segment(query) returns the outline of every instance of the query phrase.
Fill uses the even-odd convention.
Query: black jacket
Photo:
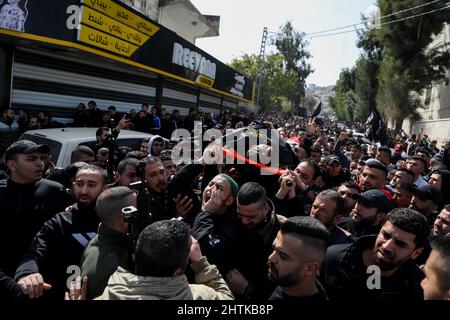
[[[330,232],[330,238],[328,244],[329,246],[334,245],[341,244],[345,244],[353,242],[350,234],[346,234],[344,230],[341,228],[337,226],[335,226]]]
[[[202,173],[204,169],[204,166],[200,164],[188,164],[181,169],[173,178],[170,182],[168,186],[169,195],[173,198],[176,198],[180,194],[182,198],[188,196],[193,202],[193,206],[191,210],[185,216],[184,220],[192,226],[193,226],[195,218],[197,213],[201,211],[201,200],[197,194],[193,190],[192,182],[194,181],[195,177]]]
[[[244,239],[245,232],[237,216],[233,205],[224,215],[213,215],[204,211],[197,215],[194,222],[192,231],[193,237],[199,241],[202,253],[206,256],[209,262],[216,265],[223,276],[232,269],[237,267],[241,262],[243,258],[239,249]]]
[[[149,206],[150,212],[152,215],[151,223],[152,222],[170,219],[176,216],[176,212],[175,203],[174,199],[171,197],[167,191],[160,194],[154,193],[150,191],[149,194]]]
[[[414,261],[410,260],[405,263],[390,277],[381,277],[380,284],[381,289],[369,289],[367,285],[367,280],[375,273],[369,272],[363,261],[362,256],[364,250],[374,247],[376,235],[362,237],[352,244],[337,245],[329,247],[327,253],[321,272],[321,279],[331,300],[343,300],[347,301],[362,300],[370,301],[374,300],[423,300],[423,292],[420,283],[424,275],[417,266]]]
[[[296,196],[290,199],[284,198],[285,199],[280,199],[275,196],[274,195],[271,199],[274,204],[276,212],[288,218],[295,216],[306,216],[308,211],[305,211],[305,206],[308,205],[305,197],[303,192],[297,192]]]
[[[274,212],[269,213],[267,220],[253,230],[246,230],[240,222],[234,209],[230,209],[226,214],[219,216],[214,216],[206,212],[199,213],[195,220],[193,230],[193,236],[199,241],[202,251],[212,264],[216,264],[221,274],[225,276],[227,272],[232,269],[236,269],[242,273],[245,278],[249,281],[249,285],[243,297],[236,297],[237,299],[256,300],[267,300],[276,286],[267,279],[267,261],[269,256],[272,252],[272,244],[280,228],[280,224]]]
[[[26,296],[22,294],[22,291],[19,285],[12,278],[8,276],[0,269],[0,297],[1,301],[5,301],[17,299],[24,299]]]
[[[252,230],[247,230],[247,237],[244,243],[241,244],[245,253],[245,257],[242,264],[238,270],[246,277],[249,282],[249,285],[245,293],[243,298],[247,300],[267,300],[275,288],[275,285],[269,281],[268,276],[267,261],[273,250],[272,246],[277,234],[281,227],[281,225],[274,211],[268,213],[267,220]]]
[[[73,266],[80,267],[80,262],[82,254],[89,241],[96,235],[99,219],[92,207],[80,209],[76,203],[70,211],[58,213],[56,216],[46,222],[34,239],[32,244],[16,272],[15,279],[18,280],[23,277],[35,273],[41,273],[45,282],[52,285],[52,289],[47,292],[44,296],[55,299],[62,300],[67,289],[66,282],[68,278],[73,273],[68,272],[68,267]]]
[[[23,255],[29,247],[34,237],[46,221],[65,208],[67,195],[62,185],[58,183],[44,179],[32,184],[17,184],[8,179],[0,181],[0,202],[1,206],[0,217],[0,250],[2,257],[0,260],[0,267],[8,276],[13,277],[16,269]]]
[[[368,227],[366,227],[349,217],[343,217],[337,225],[350,233],[351,233],[351,237],[354,241],[355,240],[363,236],[372,235],[378,235],[378,234],[381,229],[381,224],[376,225]]]
[[[326,189],[331,189],[337,187],[338,187],[345,182],[349,181],[351,177],[350,172],[346,169],[342,167],[338,175],[336,176],[332,176],[327,172],[325,176],[325,183]]]

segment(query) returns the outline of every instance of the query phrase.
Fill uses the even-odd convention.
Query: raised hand
[[[88,279],[85,275],[81,281],[81,277],[78,276],[75,281],[72,281],[70,287],[69,292],[65,292],[65,300],[86,300],[87,287]]]
[[[176,209],[177,217],[182,217],[184,218],[187,213],[193,208],[193,201],[187,196],[183,197],[179,194],[176,198],[175,202],[176,204]]]

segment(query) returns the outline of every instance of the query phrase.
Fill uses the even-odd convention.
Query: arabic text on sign
[[[135,29],[149,36],[153,36],[160,28],[145,19],[115,3],[109,0],[81,0],[84,4],[103,13],[111,18],[115,19],[130,27]]]
[[[134,29],[90,8],[86,6],[82,8],[82,23],[100,30],[111,35],[113,35],[123,40],[125,40],[137,45],[142,45],[149,40],[149,36]]]

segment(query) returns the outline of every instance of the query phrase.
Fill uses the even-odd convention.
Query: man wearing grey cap
[[[44,165],[42,159],[43,154],[50,153],[49,147],[45,145],[40,145],[28,140],[20,140],[9,146],[5,154],[5,162],[9,172],[10,178],[0,181],[0,201],[2,205],[0,239],[0,251],[2,255],[0,266],[8,276],[13,276],[22,256],[29,246],[33,238],[45,222],[58,212],[63,210],[66,205],[67,195],[62,185],[42,178]]]

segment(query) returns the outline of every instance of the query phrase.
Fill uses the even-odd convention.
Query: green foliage
[[[299,107],[301,99],[305,94],[305,81],[309,74],[313,71],[311,66],[307,61],[311,56],[307,50],[308,43],[303,39],[304,34],[294,30],[290,22],[288,22],[280,28],[280,33],[275,42],[279,53],[271,54],[267,56],[263,61],[255,54],[250,55],[245,54],[238,58],[232,60],[230,66],[245,75],[253,79],[256,86],[256,93],[260,90],[259,101],[262,111],[276,111],[283,110],[286,112],[292,112]],[[260,79],[260,88],[258,88]]]
[[[250,55],[245,54],[241,57],[231,61],[230,66],[245,75],[254,79],[256,84],[258,75],[261,74],[260,104],[263,111],[274,111],[281,110],[289,105],[292,110],[292,104],[289,99],[297,90],[297,74],[291,70],[287,70],[284,66],[284,56],[280,54],[275,54],[269,55],[262,62],[256,54]]]
[[[243,54],[240,58],[235,58],[230,62],[230,66],[239,72],[252,79],[256,79],[262,64],[259,58],[256,54],[249,55],[247,54]]]
[[[346,68],[341,71],[338,81],[337,80],[335,91],[336,93],[334,97],[330,97],[330,107],[335,111],[336,117],[338,121],[353,121],[356,102],[355,91],[354,93],[355,83],[355,69],[348,69]]]
[[[308,50],[309,43],[304,38],[305,34],[297,31],[293,28],[292,24],[288,21],[284,26],[280,27],[278,34],[275,40],[275,44],[279,52],[283,55],[285,59],[284,63],[287,70],[291,71],[297,75],[296,91],[289,95],[289,100],[298,108],[301,100],[305,95],[305,89],[306,79],[313,71],[312,66],[308,63],[308,59],[312,57]]]
[[[339,120],[357,120],[364,121],[372,108],[377,107],[384,116],[394,120],[397,129],[401,128],[403,120],[408,117],[418,118],[417,109],[420,105],[419,97],[422,91],[434,83],[445,80],[445,71],[450,68],[450,53],[445,46],[431,48],[433,37],[442,31],[445,23],[450,23],[450,9],[442,10],[418,17],[390,23],[392,21],[442,8],[449,4],[444,1],[440,1],[413,10],[389,16],[382,19],[380,29],[368,29],[358,34],[359,38],[357,44],[363,51],[354,68],[354,87],[342,85],[348,75],[348,69],[343,70],[336,86],[336,96],[330,102]],[[378,0],[381,16],[385,16],[429,2],[429,0]],[[350,104],[353,97],[356,104]]]
[[[377,102],[386,115],[395,120],[397,129],[401,128],[404,116],[417,114],[416,109],[421,105],[416,96],[424,89],[431,86],[435,82],[445,80],[445,70],[450,68],[450,52],[441,48],[430,48],[434,35],[441,33],[445,22],[450,22],[450,15],[448,9],[382,26],[375,36],[384,46],[379,76],[380,85],[377,96]],[[378,0],[382,15],[388,14],[416,6],[430,1],[426,0],[406,0],[400,1]],[[441,1],[401,14],[394,15],[386,19],[382,23],[403,18],[407,15],[415,15],[444,7],[448,5],[445,1]]]
[[[376,96],[378,85],[377,73],[378,75],[379,64],[367,57],[362,56],[356,61],[355,72],[355,90],[354,88],[356,102],[355,107],[355,120],[364,122],[372,109],[375,107]]]

